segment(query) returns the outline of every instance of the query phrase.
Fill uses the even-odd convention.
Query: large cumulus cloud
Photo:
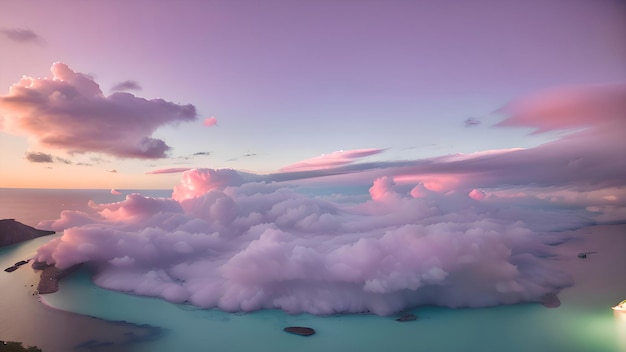
[[[164,158],[170,147],[162,140],[150,137],[158,128],[167,124],[196,120],[196,111],[194,105],[180,105],[160,99],[147,100],[128,93],[118,92],[105,97],[96,82],[89,76],[72,71],[66,64],[56,62],[51,68],[52,78],[25,77],[11,87],[8,95],[0,97],[0,129],[9,133],[28,135],[43,146],[57,148],[72,153],[97,152],[124,158]]]
[[[274,183],[243,182],[230,170],[204,170],[186,171],[173,198],[150,198],[135,194],[118,203],[93,205],[94,214],[65,211],[60,219],[39,225],[64,231],[64,235],[38,249],[37,260],[53,263],[62,268],[84,262],[91,263],[96,271],[95,282],[103,287],[142,295],[157,296],[175,302],[185,302],[202,307],[217,307],[230,311],[247,311],[265,308],[277,308],[292,312],[327,314],[342,312],[368,312],[388,314],[419,304],[434,304],[455,307],[473,307],[538,301],[570,283],[568,278],[557,271],[547,258],[555,238],[532,231],[522,222],[496,216],[492,209],[482,207],[467,195],[450,195],[445,207],[436,194],[415,199],[410,193],[397,192],[389,179],[377,180],[371,190],[371,199],[365,202],[344,204],[308,197]]]

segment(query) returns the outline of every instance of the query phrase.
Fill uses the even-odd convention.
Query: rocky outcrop
[[[417,318],[417,316],[413,314],[405,314],[395,319],[395,320],[399,322],[404,322],[415,321]]]
[[[34,262],[32,266],[34,270],[41,270],[40,278],[37,290],[38,294],[44,294],[57,292],[59,288],[59,280],[66,276],[74,271],[79,268],[80,264],[71,267],[66,269],[59,269],[53,265],[49,265],[45,263],[39,262]]]
[[[2,219],[0,222],[0,247],[7,246],[29,240],[39,237],[53,234],[56,232],[52,231],[40,230],[27,225],[25,225],[13,219]]]
[[[555,308],[559,307],[561,303],[556,293],[551,293],[544,295],[541,300],[541,302],[544,307],[551,308]]]
[[[309,336],[315,334],[315,330],[311,328],[307,327],[297,327],[293,326],[295,327],[287,327],[283,329],[286,332],[293,334],[304,336]]]
[[[16,270],[21,266],[26,264],[31,260],[29,259],[27,260],[22,260],[17,262],[12,266],[5,269],[3,270],[6,272],[12,272]]]

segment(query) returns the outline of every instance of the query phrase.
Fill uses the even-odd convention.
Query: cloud
[[[117,173],[119,172],[115,169],[109,169],[111,170],[107,170],[107,172],[112,173]]]
[[[41,78],[23,77],[21,81],[11,86],[8,96],[0,96],[0,124],[4,132],[27,135],[43,146],[65,150],[70,153],[80,153],[95,152],[123,158],[138,158],[147,159],[164,158],[170,147],[162,140],[151,137],[152,133],[161,126],[196,120],[196,111],[194,105],[179,105],[160,99],[147,100],[128,93],[114,93],[108,96],[104,96],[98,85],[91,77],[72,71],[66,64],[54,63],[51,69],[53,78]]]
[[[110,193],[113,195],[120,195],[123,194],[119,191],[115,189],[111,189]]]
[[[465,194],[449,195],[443,201],[435,192],[418,199],[398,190],[390,179],[375,180],[371,199],[358,203],[343,204],[305,196],[281,185],[253,182],[244,183],[234,170],[195,169],[185,173],[172,198],[152,198],[134,194],[117,203],[93,205],[93,214],[70,211],[63,212],[60,219],[38,225],[64,231],[62,237],[51,241],[37,250],[37,259],[65,267],[84,262],[94,263],[98,269],[93,281],[102,287],[206,307],[217,307],[230,311],[248,311],[265,308],[278,308],[294,313],[332,314],[342,312],[369,312],[386,315],[420,304],[430,304],[454,307],[478,307],[525,302],[540,302],[544,296],[571,284],[571,279],[552,266],[551,245],[562,238],[531,231],[514,213],[508,218],[500,216],[500,208],[473,201]]]
[[[172,168],[158,169],[147,172],[146,174],[160,174],[175,173],[179,173],[187,171],[191,169],[192,168],[185,167],[181,167],[183,168]]]
[[[0,29],[0,33],[4,34],[7,38],[13,41],[23,43],[33,42],[37,42],[41,40],[40,36],[31,30],[27,29],[13,28],[6,29]]]
[[[72,161],[67,159],[51,155],[46,153],[40,152],[26,152],[25,157],[28,161],[36,163],[48,163],[59,162],[65,164],[72,164]]]
[[[349,151],[347,156],[336,155],[299,166],[294,171],[253,177],[234,170],[194,169],[185,171],[171,198],[152,198],[133,193],[120,203],[94,204],[89,212],[66,211],[56,220],[39,223],[39,227],[65,232],[38,249],[36,259],[65,267],[84,262],[96,264],[95,283],[101,287],[236,312],[275,307],[293,313],[331,314],[345,312],[369,312],[386,315],[419,305],[436,305],[452,307],[477,307],[540,301],[573,283],[565,273],[554,248],[568,239],[568,229],[604,222],[626,221],[626,167],[622,153],[625,148],[623,119],[601,115],[618,113],[620,102],[605,98],[587,104],[597,115],[582,124],[556,116],[557,122],[547,122],[530,114],[532,102],[509,111],[504,123],[542,129],[579,126],[556,140],[534,148],[484,152],[467,155],[453,155],[416,161],[352,163],[378,150]],[[306,196],[318,181],[331,196]],[[369,185],[355,197],[350,190],[362,184]],[[570,103],[580,104],[581,97]]]
[[[54,162],[52,155],[40,152],[28,152],[30,153],[26,153],[26,159],[31,162],[38,163],[50,163]]]
[[[226,186],[235,186],[243,183],[243,179],[235,170],[229,169],[221,169],[217,170],[213,169],[194,169],[184,172],[181,182],[174,188],[172,198],[178,201],[182,201],[186,199],[193,198],[198,195],[201,195],[213,189],[222,188]]]
[[[464,125],[466,128],[476,126],[481,124],[481,121],[473,117],[470,117],[465,120],[464,121]]]
[[[541,133],[549,131],[587,127],[604,125],[624,121],[624,113],[626,109],[626,83],[615,83],[617,84],[571,86],[559,87],[532,94],[514,101],[504,107],[498,111],[511,116],[496,125],[500,126],[529,127],[535,129],[534,133]]]
[[[215,126],[217,123],[217,119],[214,117],[212,116],[205,119],[204,118],[203,124],[204,126],[209,127]]]
[[[482,200],[486,197],[486,193],[482,191],[475,189],[474,189],[467,195],[471,198],[478,201]]]
[[[114,85],[111,89],[112,92],[119,91],[140,90],[143,88],[135,81],[131,80],[127,80],[127,81],[120,82]]]
[[[281,168],[282,172],[313,171],[312,170],[326,169],[338,167],[350,164],[356,160],[380,153],[384,151],[383,149],[356,149],[358,150],[338,151],[332,153],[309,159]]]

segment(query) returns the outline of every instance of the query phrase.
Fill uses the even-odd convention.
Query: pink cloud
[[[467,195],[471,198],[478,201],[482,200],[486,197],[486,193],[482,191],[475,189],[474,189]]]
[[[127,80],[127,81],[120,82],[114,85],[111,89],[111,91],[121,91],[136,90],[140,90],[142,89],[140,85],[135,81],[131,80]]]
[[[231,169],[221,169],[217,170],[213,169],[192,169],[184,172],[180,183],[174,187],[173,194],[173,200],[181,201],[202,195],[211,190],[223,188],[227,186],[231,186],[240,185],[243,181],[240,175],[235,171]]]
[[[216,125],[217,124],[217,120],[215,117],[211,116],[212,117],[205,118],[203,122],[203,125],[207,127],[211,127]]]
[[[510,116],[496,125],[498,126],[535,127],[535,134],[554,130],[574,128],[587,127],[618,119],[622,119],[626,110],[626,83],[579,86],[566,86],[535,93],[516,100],[505,106],[500,111]]]
[[[305,196],[273,183],[239,183],[231,170],[206,170],[187,171],[174,193],[176,199],[152,198],[135,194],[118,203],[92,205],[99,212],[92,217],[76,212],[64,212],[53,228],[66,225],[63,235],[40,247],[35,258],[64,267],[83,262],[96,263],[95,283],[106,288],[166,299],[173,302],[186,302],[201,307],[216,307],[229,311],[248,311],[266,308],[281,309],[293,313],[333,314],[339,312],[369,312],[385,315],[423,304],[457,307],[472,307],[540,301],[545,294],[555,292],[571,283],[568,277],[553,267],[546,236],[528,229],[515,213],[509,219],[493,218],[502,211],[494,211],[482,202],[471,202],[465,194],[447,196],[447,204],[439,204],[435,192],[417,199],[399,189],[390,178],[376,180],[371,188],[372,199],[356,204],[342,204]]]
[[[363,158],[383,152],[383,149],[355,149],[357,150],[341,151],[337,151],[332,153],[309,159],[281,168],[280,171],[285,172],[314,171],[314,170],[334,168],[350,164],[359,159]]]
[[[175,173],[179,173],[191,170],[191,168],[183,167],[181,168],[170,168],[158,169],[147,172],[146,174],[158,174]]]
[[[123,194],[119,191],[115,189],[111,189],[110,193],[114,195],[120,195]]]
[[[43,146],[61,149],[71,153],[96,152],[124,158],[164,158],[170,147],[162,140],[151,137],[152,133],[163,125],[195,120],[196,116],[195,106],[191,105],[179,105],[160,99],[149,100],[126,93],[114,93],[105,97],[97,83],[89,76],[72,71],[68,66],[62,63],[54,63],[51,68],[52,78],[40,78],[24,77],[10,88],[9,94],[0,98],[0,127],[4,132],[27,135]]]
[[[373,200],[384,200],[388,198],[393,197],[396,193],[393,188],[396,184],[391,177],[382,177],[382,178],[375,179],[372,186],[369,190],[370,195]]]

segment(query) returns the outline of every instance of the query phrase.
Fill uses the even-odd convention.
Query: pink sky
[[[181,2],[149,7],[147,2],[42,4],[11,3],[0,16],[4,24],[0,36],[3,52],[0,81],[8,89],[0,95],[0,125],[3,156],[0,186],[104,188],[121,199],[109,204],[90,203],[87,210],[69,209],[37,226],[64,232],[37,250],[36,259],[63,267],[85,262],[96,264],[95,283],[105,288],[231,311],[249,311],[268,308],[317,314],[368,312],[385,315],[423,304],[462,308],[540,302],[575,283],[553,259],[554,247],[567,240],[566,230],[592,224],[626,221],[626,139],[622,138],[626,127],[626,35],[618,1],[552,2],[485,1],[450,5],[432,1],[362,2]],[[153,199],[127,189],[132,188],[171,188],[173,196]]]
[[[477,4],[424,1],[288,3],[278,1],[229,3],[218,1],[153,4],[140,0],[128,2],[32,4],[24,2],[6,3],[0,16],[0,104],[0,167],[13,172],[0,174],[0,187],[105,188],[173,188],[180,175],[172,172],[196,168],[232,169],[277,179],[293,179],[298,173],[344,173],[362,169],[384,176],[378,165],[404,165],[427,164],[440,157],[522,148],[510,164],[497,157],[499,167],[510,167],[508,181],[521,185],[534,175],[523,166],[537,153],[566,153],[561,158],[576,158],[572,153],[582,141],[597,149],[581,156],[582,160],[605,148],[598,144],[608,144],[596,123],[614,129],[613,120],[623,116],[624,106],[612,102],[624,94],[622,88],[626,78],[626,36],[623,3],[617,0],[528,2],[487,0]],[[425,184],[444,189],[459,181],[460,171],[434,165]],[[589,128],[578,137],[562,139],[567,128]],[[476,186],[487,187],[492,181],[486,178]],[[479,176],[471,169],[462,178]],[[397,181],[410,175],[395,174]],[[570,140],[571,148],[559,148]]]

